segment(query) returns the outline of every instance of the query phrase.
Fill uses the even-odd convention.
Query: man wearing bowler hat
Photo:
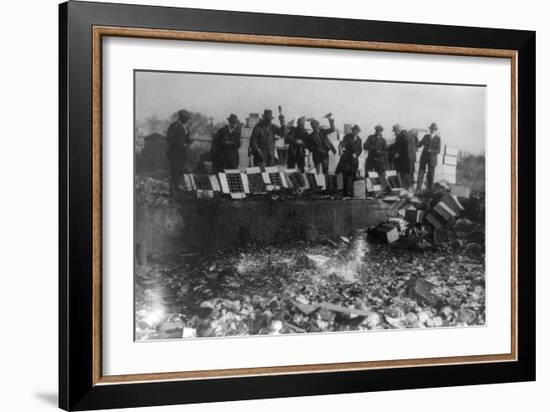
[[[272,110],[265,109],[261,120],[253,129],[250,139],[250,152],[254,158],[254,166],[266,167],[267,166],[275,166],[275,145],[276,135],[283,137],[285,134],[285,130],[284,115],[279,115],[280,127],[272,124],[273,116]]]
[[[177,119],[175,122],[171,123],[167,131],[167,155],[170,167],[170,194],[173,195],[179,190],[179,183],[185,168],[185,163],[187,162],[189,148],[192,143],[189,130],[189,122],[191,118],[191,113],[183,109],[177,112]]]
[[[417,187],[417,193],[421,193],[425,173],[427,167],[427,190],[433,190],[435,168],[437,164],[437,157],[440,152],[441,146],[441,140],[439,135],[437,134],[438,128],[436,123],[432,123],[429,127],[429,133],[424,135],[421,141],[419,142],[418,147],[423,147],[420,159]]]
[[[375,127],[375,133],[369,136],[364,144],[363,149],[368,152],[365,167],[365,171],[376,171],[381,178],[385,174],[386,164],[386,160],[388,152],[387,144],[385,139],[382,135],[383,128],[380,124]]]
[[[227,119],[229,124],[218,130],[212,141],[211,154],[211,158],[213,166],[215,172],[223,172],[224,169],[237,169],[239,164],[239,149],[241,145],[241,124],[238,118],[235,114],[231,114]]]
[[[353,196],[353,183],[357,175],[359,165],[359,161],[358,159],[362,151],[362,142],[359,136],[361,130],[358,125],[354,125],[351,130],[351,132],[345,135],[340,145],[342,153],[338,164],[336,168],[336,174],[341,173],[343,174],[344,191],[344,196]]]

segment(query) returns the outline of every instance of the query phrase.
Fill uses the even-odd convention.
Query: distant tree
[[[168,126],[170,122],[168,119],[162,120],[157,117],[159,116],[154,115],[145,119],[148,126],[149,135],[150,134],[157,133],[161,134],[165,134]]]
[[[483,151],[481,154],[475,155],[466,151],[459,151],[456,174],[457,172],[457,183],[469,186],[472,190],[485,192],[485,154]]]
[[[190,130],[192,137],[198,138],[203,137],[212,137],[216,131],[214,126],[210,118],[199,113],[192,113],[191,123]]]

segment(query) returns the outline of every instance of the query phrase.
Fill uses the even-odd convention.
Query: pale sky
[[[281,78],[207,74],[153,72],[136,72],[136,119],[138,123],[154,115],[163,120],[182,108],[214,118],[214,122],[225,120],[230,113],[235,113],[243,123],[250,112],[261,113],[267,108],[277,116],[277,106],[281,104],[286,121],[302,115],[319,119],[322,125],[328,126],[328,122],[321,117],[331,111],[338,127],[342,131],[344,123],[359,124],[363,140],[374,131],[374,125],[381,124],[384,128],[383,136],[390,142],[395,139],[391,131],[393,124],[398,123],[405,128],[427,128],[433,121],[438,124],[442,143],[474,153],[485,152],[485,86],[443,85],[337,80]]]

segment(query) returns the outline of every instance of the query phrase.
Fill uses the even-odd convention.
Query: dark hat
[[[356,124],[352,127],[352,131],[356,131],[360,132],[361,131],[360,127]]]
[[[384,130],[382,126],[380,125],[376,125],[375,128],[376,131],[382,131]]]
[[[190,112],[184,109],[182,109],[177,112],[179,118],[183,118],[190,119],[191,117],[191,116]]]
[[[231,115],[226,119],[230,122],[235,121],[233,122],[238,122],[238,118],[237,115],[233,114],[229,114]]]
[[[434,121],[429,127],[430,130],[437,130],[438,128],[437,124]]]
[[[262,117],[264,118],[268,118],[272,119],[273,117],[273,115],[272,110],[268,109],[265,109]]]

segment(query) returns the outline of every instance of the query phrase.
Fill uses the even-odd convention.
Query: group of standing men
[[[365,166],[365,172],[376,171],[380,177],[384,176],[389,164],[392,164],[399,174],[403,186],[408,189],[414,185],[414,176],[417,150],[422,146],[416,192],[421,192],[425,174],[427,169],[427,187],[429,191],[433,189],[435,169],[437,162],[437,158],[441,148],[441,137],[437,134],[438,128],[436,124],[432,123],[429,128],[429,132],[419,141],[417,135],[410,133],[397,124],[392,128],[396,138],[394,144],[389,147],[382,133],[384,128],[380,125],[375,126],[375,134],[369,135],[363,145],[359,134],[361,130],[357,125],[353,126],[351,133],[345,135],[340,145],[342,154],[335,173],[344,173],[344,193],[352,196],[352,184],[357,174],[359,166],[358,159],[363,150],[368,151]]]
[[[375,126],[375,134],[368,137],[363,149],[368,150],[366,165],[366,171],[376,171],[380,176],[384,175],[388,163],[392,164],[399,174],[403,186],[407,189],[414,186],[414,177],[417,149],[423,147],[420,157],[419,167],[416,191],[420,193],[424,181],[424,177],[427,170],[427,187],[429,190],[433,189],[435,169],[437,162],[437,157],[441,149],[441,137],[437,134],[438,128],[435,122],[429,126],[429,133],[425,134],[421,140],[419,140],[416,133],[411,133],[404,129],[398,124],[394,125],[392,130],[396,137],[395,142],[392,146],[388,147],[385,140],[382,136],[383,126]]]
[[[306,117],[297,118],[297,124],[286,125],[283,114],[279,115],[280,127],[272,123],[273,115],[271,110],[266,109],[259,123],[252,129],[249,152],[253,157],[253,165],[263,167],[276,165],[275,152],[275,143],[276,135],[284,137],[284,142],[288,144],[287,157],[287,167],[291,169],[298,168],[301,172],[305,172],[306,149],[312,153],[314,165],[318,173],[328,173],[329,151],[336,153],[336,149],[327,136],[335,131],[334,120],[329,112],[325,117],[329,119],[330,129],[322,129],[318,121],[314,119],[309,119],[312,129],[310,133],[306,128]]]
[[[427,186],[431,191],[434,181],[434,173],[442,142],[437,132],[438,128],[436,124],[432,123],[427,134],[420,140],[397,124],[393,126],[392,130],[396,137],[395,144],[388,146],[382,134],[384,128],[378,124],[375,128],[375,133],[369,136],[363,145],[359,134],[361,130],[357,124],[353,126],[350,133],[346,134],[339,145],[341,155],[335,173],[342,173],[344,177],[344,193],[351,196],[353,189],[353,181],[357,176],[359,165],[359,157],[364,149],[368,152],[365,167],[365,171],[375,171],[383,177],[389,162],[398,172],[404,187],[408,189],[414,185],[414,177],[417,148],[423,147],[420,159],[420,167],[417,183],[417,192],[421,190],[425,174],[427,169]],[[266,109],[259,123],[253,128],[250,139],[249,154],[253,156],[254,166],[266,167],[276,165],[275,150],[276,136],[281,136],[288,145],[287,156],[287,168],[298,168],[301,172],[305,171],[306,149],[311,153],[317,173],[328,174],[329,152],[336,154],[336,149],[327,136],[335,131],[334,120],[330,112],[326,117],[330,125],[328,129],[321,128],[318,120],[308,118],[312,131],[305,130],[306,117],[299,117],[296,124],[286,125],[283,114],[279,115],[279,127],[273,123],[273,114],[271,110]],[[168,150],[168,159],[170,163],[170,192],[174,194],[183,173],[184,159],[192,142],[188,125],[192,115],[187,111],[181,110],[177,113],[178,119],[170,125],[167,132]],[[228,124],[218,130],[212,141],[211,155],[213,166],[216,172],[226,169],[237,169],[239,162],[239,149],[241,145],[241,123],[234,113],[227,118]]]

